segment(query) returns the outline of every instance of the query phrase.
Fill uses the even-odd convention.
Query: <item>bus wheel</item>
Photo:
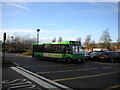
[[[72,62],[71,58],[67,58],[66,61],[67,63],[71,63]]]
[[[37,60],[40,60],[40,55],[38,55],[37,58]]]

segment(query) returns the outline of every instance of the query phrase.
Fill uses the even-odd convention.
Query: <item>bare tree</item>
[[[58,42],[62,42],[63,41],[62,37],[59,37],[58,40]]]
[[[87,35],[84,43],[85,48],[90,49],[91,37],[90,35]]]
[[[120,42],[120,37],[116,40],[119,42]]]
[[[0,39],[0,44],[1,46],[2,42]]]
[[[2,49],[2,41],[0,39],[0,52]]]
[[[6,41],[6,43],[9,47],[9,49],[11,49],[19,51],[23,51],[24,49],[24,51],[28,49],[32,49],[32,44],[36,42],[36,38],[33,37],[33,38],[29,36],[23,36],[25,37],[17,35],[16,36],[15,35],[12,39],[9,35]]]
[[[79,36],[76,40],[80,42],[80,46],[81,44],[81,38]]]
[[[89,47],[92,49],[96,47],[95,40],[94,40],[90,42]]]
[[[105,48],[109,49],[110,45],[110,43],[112,40],[110,36],[108,30],[110,29],[105,29],[107,30],[104,30],[102,35],[100,39],[101,43],[101,46]]]
[[[120,36],[117,41],[118,41],[116,47],[117,45],[117,49],[120,49]]]
[[[76,40],[80,42],[81,42],[81,38],[79,36]]]
[[[56,42],[56,36],[52,41],[52,42]]]

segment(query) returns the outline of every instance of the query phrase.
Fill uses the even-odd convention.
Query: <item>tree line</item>
[[[109,29],[105,29],[107,30],[104,30],[101,37],[99,41],[101,42],[97,43],[96,44],[95,40],[93,40],[91,39],[91,35],[87,35],[84,42],[83,41],[83,46],[87,49],[100,48],[102,48],[110,50],[120,49],[120,39],[119,37],[116,43],[112,43],[112,41],[111,37],[109,33]],[[62,37],[59,37],[58,39],[58,43],[59,42],[63,41]],[[79,36],[76,40],[80,42],[81,44],[81,39]],[[52,41],[52,42],[56,42],[57,41],[55,37]]]
[[[93,40],[91,40],[91,36],[89,35],[87,35],[84,43],[85,48],[89,49],[98,48],[102,48],[110,50],[120,49],[120,39],[119,37],[116,43],[113,43],[111,37],[109,33],[109,29],[105,29],[107,30],[104,30],[101,37],[100,36],[100,40],[99,43],[95,43],[95,41]]]
[[[28,50],[32,50],[32,44],[35,43],[37,42],[35,41],[37,41],[35,37],[30,37],[29,35],[23,36],[18,35],[12,36],[8,35],[6,41],[6,48],[8,52],[24,52]]]
[[[29,35],[23,36],[18,35],[12,36],[8,35],[6,41],[6,47],[8,50],[9,51],[14,51],[23,52],[27,50],[32,50],[32,45],[33,43],[37,43],[37,41],[35,37],[30,37]],[[116,48],[111,49],[111,47],[113,47],[120,48],[120,38],[117,40],[118,42],[114,44],[111,44],[112,40],[110,34],[109,35],[109,30],[107,29],[105,30],[104,30],[102,35],[100,39],[100,43],[96,43],[94,39],[93,41],[91,38],[91,35],[87,35],[85,39],[85,41],[84,41],[82,46],[83,46],[87,49],[91,49],[100,47],[101,48],[105,48],[111,50],[109,49],[113,50]],[[62,42],[63,40],[62,36],[61,38],[60,36],[58,39],[57,41],[55,36],[51,41],[54,42]],[[80,42],[81,42],[81,38],[79,36],[76,40]]]

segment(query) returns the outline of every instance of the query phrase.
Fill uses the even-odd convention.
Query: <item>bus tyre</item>
[[[40,60],[40,55],[38,55],[37,58],[37,60]]]
[[[72,59],[71,58],[67,58],[66,61],[67,63],[71,63],[72,61]]]

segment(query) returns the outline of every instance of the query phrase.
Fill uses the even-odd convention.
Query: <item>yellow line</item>
[[[117,88],[120,88],[120,84],[119,85],[115,85],[101,90],[109,90]]]
[[[14,62],[14,65],[19,66],[21,64],[18,64]]]
[[[17,54],[14,55],[18,56],[22,56],[23,55]]]
[[[75,64],[70,64],[68,65],[50,65],[38,66],[24,66],[27,67],[56,67],[67,66],[71,66]]]
[[[120,71],[118,71],[114,72],[106,73],[94,75],[86,76],[78,77],[70,78],[60,79],[56,79],[52,81],[62,81],[69,80],[78,79],[85,78],[94,77],[106,75],[117,73]]]
[[[31,56],[23,56],[26,57],[33,57]]]
[[[33,56],[29,56],[18,54],[14,54],[18,56],[28,57],[32,57]]]
[[[89,69],[84,69],[72,70],[66,70],[60,71],[56,71],[44,72],[35,72],[38,74],[43,74],[54,73],[58,73],[65,72],[69,72],[82,71],[89,70],[98,69],[96,68],[87,68]]]
[[[92,63],[105,65],[118,65],[118,63],[106,63],[102,62],[104,63],[100,62],[92,62]]]
[[[18,56],[20,55],[16,54],[14,55]]]

